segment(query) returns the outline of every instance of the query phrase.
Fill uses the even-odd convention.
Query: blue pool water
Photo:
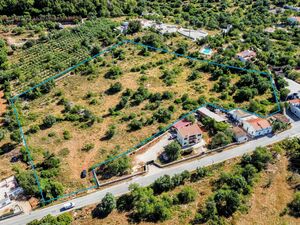
[[[201,52],[202,54],[209,55],[212,53],[212,49],[211,49],[207,47],[206,47],[202,49]]]

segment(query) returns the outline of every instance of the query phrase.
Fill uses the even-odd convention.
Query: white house
[[[181,29],[178,29],[178,33],[179,33],[184,36],[192,39],[195,41],[198,39],[201,39],[207,36],[208,34],[207,32],[200,30],[195,30],[183,28],[179,28]]]
[[[291,5],[286,5],[285,4],[284,9],[294,10],[292,11],[300,12],[300,7],[290,6]]]
[[[251,59],[256,57],[256,52],[255,52],[251,50],[246,50],[244,51],[243,51],[237,54],[238,59],[243,62],[250,61]]]
[[[183,148],[186,147],[194,145],[202,141],[202,132],[198,124],[191,124],[193,125],[185,126],[181,127],[177,129],[177,139]]]
[[[245,120],[257,118],[257,116],[251,114],[244,111],[240,109],[233,109],[235,110],[231,110],[229,113],[232,118],[238,122],[241,123]]]
[[[289,100],[289,106],[290,110],[293,114],[299,118],[300,118],[300,99],[292,99],[294,100]]]
[[[161,23],[163,24],[158,24],[154,27],[162,34],[165,34],[169,33],[167,34],[176,33],[178,30],[178,26],[176,25],[167,24]]]
[[[257,137],[272,133],[272,127],[268,120],[267,119],[259,118],[255,118],[253,119],[244,120],[243,123],[243,129],[252,137]]]

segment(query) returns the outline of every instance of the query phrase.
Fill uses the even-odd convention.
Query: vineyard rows
[[[91,50],[94,45],[100,45],[101,39],[106,36],[105,30],[109,29],[112,34],[114,24],[106,24],[98,20],[94,22],[88,22],[87,24],[83,24],[72,29],[67,29],[55,32],[49,35],[48,41],[40,41],[31,47],[17,51],[12,58],[10,72],[16,79],[11,81],[12,90],[14,94],[19,93],[40,82],[47,78],[55,75],[78,63],[91,55]]]

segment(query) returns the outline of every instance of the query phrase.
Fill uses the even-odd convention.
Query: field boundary
[[[19,119],[19,115],[18,110],[15,103],[19,98],[39,87],[64,75],[89,62],[103,54],[111,51],[115,49],[124,44],[131,44],[142,47],[151,49],[156,51],[161,52],[167,53],[178,57],[182,57],[190,60],[202,62],[215,66],[243,71],[267,76],[269,78],[277,107],[276,111],[266,116],[260,115],[256,113],[245,110],[241,108],[225,109],[217,105],[208,102],[201,105],[196,108],[170,124],[160,131],[142,141],[138,144],[124,152],[108,160],[101,162],[90,167],[89,170],[93,170],[98,167],[105,164],[124,156],[136,150],[160,135],[174,125],[178,121],[183,119],[189,115],[195,112],[200,108],[204,106],[210,106],[217,109],[221,110],[223,112],[227,112],[234,109],[239,109],[243,111],[257,116],[263,118],[267,118],[281,111],[280,103],[278,99],[277,92],[274,81],[270,73],[266,72],[239,67],[223,64],[218,63],[214,61],[208,60],[203,60],[174,52],[170,51],[166,49],[158,48],[129,40],[124,40],[120,42],[105,49],[101,51],[97,54],[84,60],[73,66],[53,76],[48,78],[36,85],[30,88],[19,94],[17,94],[9,99],[9,102],[13,110],[16,119],[18,124],[20,135],[22,139],[23,146],[25,147],[29,160],[29,164],[34,174],[39,191],[41,195],[41,203],[49,203],[56,200],[65,198],[70,197],[83,192],[94,189],[98,187],[98,185],[94,185],[90,187],[81,189],[58,197],[47,200],[45,200],[43,192],[37,172],[29,149],[27,145],[26,139],[23,130],[22,125]]]

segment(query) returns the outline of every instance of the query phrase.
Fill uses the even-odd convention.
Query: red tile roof
[[[255,52],[251,50],[247,50],[243,51],[237,54],[239,56],[243,58],[249,58],[256,57],[256,52]]]
[[[268,120],[261,118],[256,118],[254,119],[250,119],[245,121],[252,126],[255,130],[260,130],[265,129],[271,127],[271,125]]]
[[[240,137],[247,136],[247,134],[242,128],[238,127],[234,127],[233,126],[232,131],[235,135],[236,137]]]
[[[300,104],[300,99],[293,99],[288,101],[290,102],[288,103],[296,104]]]
[[[183,127],[185,127],[191,125],[191,122],[188,121],[184,119],[182,120],[181,120],[174,124],[173,127],[178,130],[179,129]]]
[[[281,114],[278,113],[278,114],[273,115],[274,118],[279,121],[286,123],[290,123],[290,121],[285,115]]]
[[[190,136],[195,135],[202,134],[202,132],[199,126],[197,125],[199,124],[193,124],[191,125],[182,127],[178,129],[178,133],[180,133],[182,137]]]

